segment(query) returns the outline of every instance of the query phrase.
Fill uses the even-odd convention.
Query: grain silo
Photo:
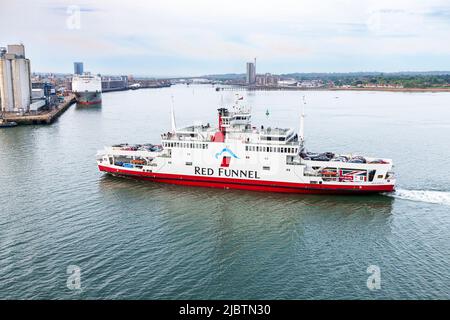
[[[28,112],[31,101],[31,83],[30,60],[25,58],[25,50],[23,45],[8,45],[7,52],[4,48],[0,49],[0,85],[1,111],[6,112],[21,111]]]

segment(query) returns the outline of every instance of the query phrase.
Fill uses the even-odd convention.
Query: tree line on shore
[[[433,71],[431,72],[395,72],[391,73],[375,72],[330,73],[292,73],[276,75],[280,80],[293,79],[300,82],[313,80],[321,82],[324,86],[349,86],[353,87],[388,86],[408,88],[450,88],[450,71]],[[245,81],[245,74],[231,74],[208,75],[203,77],[215,81],[232,81],[241,82]]]
[[[404,74],[398,73],[386,74],[382,73],[374,74],[369,73],[333,74],[295,74],[290,76],[299,81],[310,80],[314,79],[336,86],[394,86],[408,88],[450,87],[450,72],[448,73],[439,74],[429,73],[422,74],[414,73],[408,73]]]

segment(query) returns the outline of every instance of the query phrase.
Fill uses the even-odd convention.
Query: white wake
[[[390,196],[401,199],[413,201],[432,203],[439,204],[450,205],[450,192],[422,190],[405,190],[399,189],[393,193],[387,194]]]

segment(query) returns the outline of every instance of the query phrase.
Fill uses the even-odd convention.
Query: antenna
[[[303,106],[301,111],[300,120],[299,137],[300,137],[302,148],[305,139],[304,138],[304,118],[305,116],[304,111],[306,104],[306,100],[304,94],[303,97]]]
[[[171,109],[171,128],[173,133],[177,132],[176,131],[176,126],[174,110],[174,97],[175,96],[171,95],[172,104]]]

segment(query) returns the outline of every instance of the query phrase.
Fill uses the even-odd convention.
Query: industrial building
[[[58,103],[58,98],[56,94],[56,86],[48,81],[43,80],[39,82],[32,82],[32,103],[30,107],[30,111],[36,111],[42,108],[46,107],[49,109],[56,107]]]
[[[1,112],[28,112],[30,107],[32,93],[31,88],[30,60],[25,58],[25,50],[24,45],[20,44],[21,45],[8,45],[7,48],[0,48],[0,88]]]
[[[82,75],[84,71],[84,67],[83,62],[74,62],[74,74],[81,75]]]
[[[102,76],[102,90],[103,92],[112,91],[124,90],[128,89],[128,76]]]
[[[256,58],[254,62],[248,62],[246,66],[247,66],[246,79],[246,84],[250,85],[254,85],[256,82]]]
[[[256,78],[256,85],[261,86],[276,86],[278,85],[279,77],[275,75],[269,74],[271,73],[267,73],[263,75],[257,75]]]

